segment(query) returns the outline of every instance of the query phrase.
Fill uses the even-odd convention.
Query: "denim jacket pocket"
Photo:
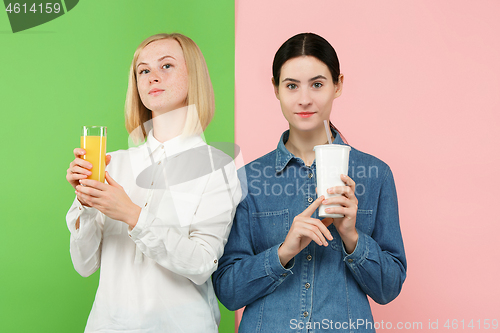
[[[258,253],[262,252],[284,241],[290,228],[289,215],[288,209],[278,211],[260,212],[252,213],[252,232],[254,237],[256,249]]]
[[[373,230],[373,212],[372,210],[368,210],[358,209],[357,213],[356,222],[356,228],[364,233],[370,236]]]

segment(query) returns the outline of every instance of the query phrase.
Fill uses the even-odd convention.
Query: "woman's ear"
[[[279,100],[280,100],[279,96],[279,92],[278,87],[275,83],[274,78],[273,76],[271,79],[275,94],[276,98]]]
[[[341,95],[343,86],[344,76],[343,74],[339,74],[338,81],[335,85],[335,98],[339,97]]]

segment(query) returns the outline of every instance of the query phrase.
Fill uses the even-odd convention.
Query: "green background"
[[[86,279],[79,276],[73,268],[69,254],[69,234],[64,217],[74,198],[73,190],[65,179],[66,169],[73,158],[72,150],[79,145],[81,125],[104,125],[108,127],[108,151],[127,148],[127,134],[124,124],[124,104],[130,63],[136,47],[146,37],[159,32],[181,32],[192,38],[200,46],[208,64],[216,96],[216,115],[206,133],[207,142],[219,141],[234,142],[234,1],[155,0],[117,1],[82,0],[71,11],[52,21],[25,31],[13,34],[5,10],[0,13],[0,104],[1,114],[0,129],[2,144],[1,182],[0,303],[0,332],[82,332],[91,308],[98,282],[98,273]],[[220,332],[234,332],[234,315],[221,306],[222,318]]]

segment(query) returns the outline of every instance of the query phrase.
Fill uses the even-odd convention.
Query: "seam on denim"
[[[314,310],[314,299],[313,294],[314,296],[315,276],[315,264],[316,260],[313,260],[312,267],[312,277],[310,280],[310,288],[311,310],[311,314],[310,319],[312,316],[312,314]],[[316,247],[312,248],[314,249],[314,259],[316,256]]]
[[[282,215],[289,212],[288,208],[285,209],[277,211],[256,212],[254,212],[253,211],[252,216],[258,217],[267,216],[273,216]]]
[[[347,274],[345,265],[343,265],[342,270],[343,268],[344,286],[345,284],[346,298],[347,310],[349,321],[351,320],[351,309],[350,304],[349,287],[347,279]]]
[[[370,236],[367,235],[362,236],[364,237],[362,241],[364,247],[364,251],[360,254],[360,258],[358,264],[361,265],[366,261],[370,252],[369,251],[369,245],[366,238]]]
[[[265,251],[264,264],[265,271],[267,275],[271,277],[271,276],[275,276],[274,272],[272,271],[269,257],[271,250],[272,249],[269,249]],[[274,278],[273,280],[275,280]]]
[[[386,173],[382,182],[382,183],[386,183],[384,182],[386,181],[391,170],[390,171],[390,167],[387,166],[387,168]]]
[[[258,318],[259,318],[258,322],[256,326],[256,332],[261,332],[262,324],[263,320],[263,316],[264,308],[267,297],[267,295],[263,297],[260,307],[258,315],[259,315]]]
[[[367,286],[363,279],[363,278],[360,272],[359,267],[363,265],[363,264],[366,260],[366,256],[368,255],[369,251],[368,246],[362,236],[359,240],[364,244],[358,244],[358,246],[361,245],[366,247],[366,248],[362,256],[357,263],[356,263],[352,265],[347,264],[355,277],[356,282],[365,290],[371,291]],[[345,258],[344,256],[344,260],[345,262]]]
[[[355,264],[355,267],[353,267],[356,271],[357,274],[359,278],[359,282],[361,283],[365,290],[369,291],[370,293],[367,294],[373,294],[373,291],[369,288],[368,287],[360,273],[359,269]],[[369,247],[366,241],[367,240],[363,240],[365,247],[364,255],[360,259],[358,263],[359,266],[362,266],[365,262],[369,254]]]

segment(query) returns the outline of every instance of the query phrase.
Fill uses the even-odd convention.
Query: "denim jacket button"
[[[307,255],[306,259],[309,261],[313,260],[312,259],[312,256],[311,255]]]
[[[307,199],[309,203],[313,202],[313,198],[311,197],[310,197]]]
[[[307,317],[309,314],[306,310],[303,314],[304,317]]]
[[[355,260],[352,259],[348,259],[348,262],[351,263]]]
[[[287,273],[284,273],[280,276],[285,277],[287,276]]]
[[[313,177],[313,174],[311,173],[309,173],[308,177],[311,178]]]
[[[310,287],[310,283],[306,283],[305,286],[306,289],[309,289]]]

